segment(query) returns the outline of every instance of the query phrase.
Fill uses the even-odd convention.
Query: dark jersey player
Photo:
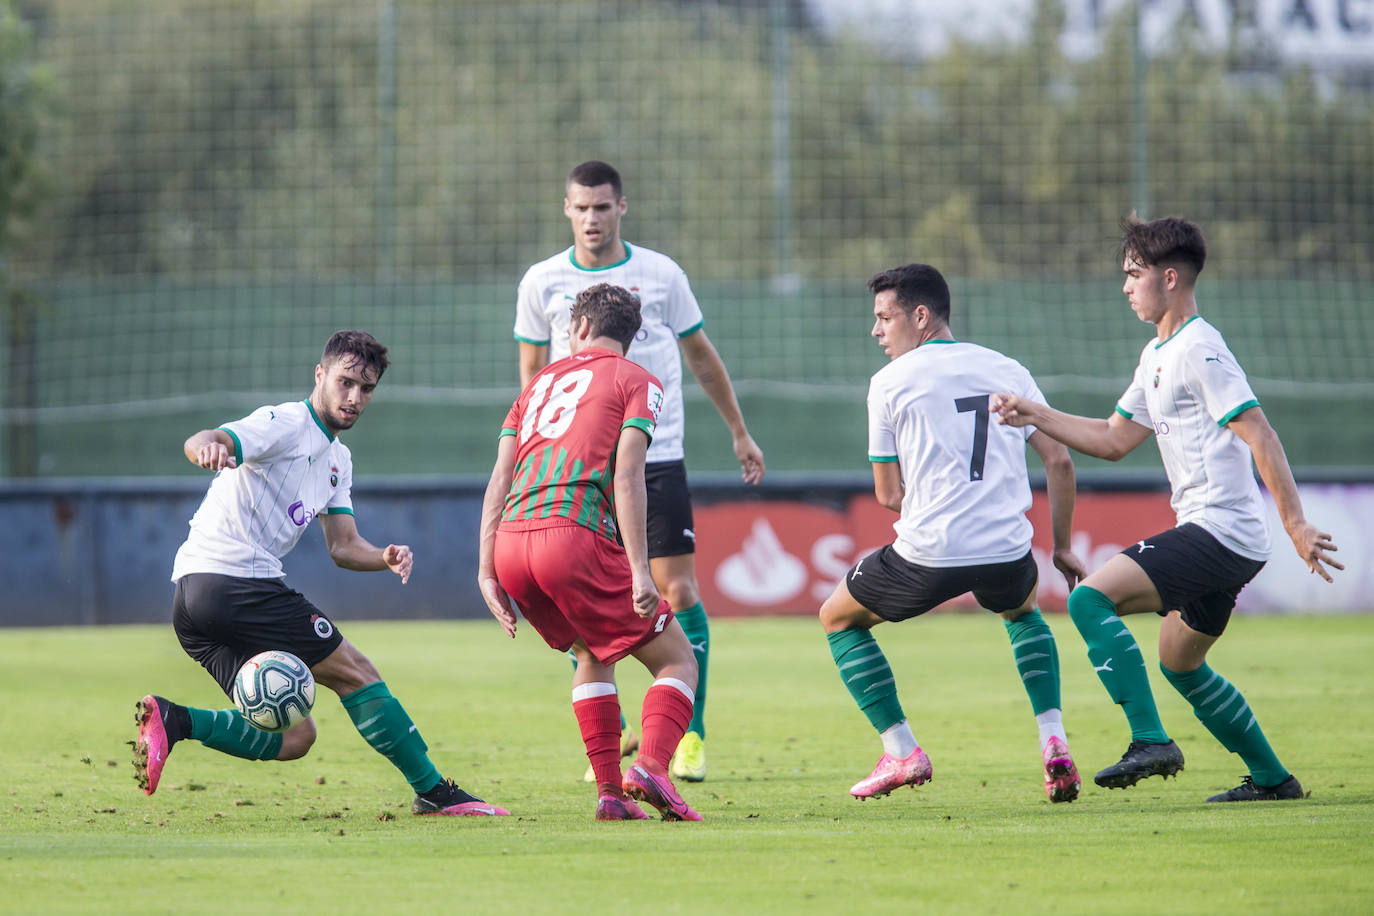
[[[633,799],[649,802],[668,820],[701,820],[681,798],[668,775],[668,764],[692,717],[698,669],[689,643],[668,602],[660,597],[650,570],[645,523],[644,461],[664,397],[658,379],[623,355],[641,324],[639,300],[625,288],[600,283],[579,293],[571,310],[570,355],[538,371],[513,405],[501,429],[497,460],[484,498],[478,582],[488,607],[510,636],[516,634],[516,607],[554,650],[573,652],[577,662],[572,681],[573,706],[598,788],[597,820],[627,820],[647,817]],[[640,660],[655,679],[644,697],[639,757],[624,775],[620,767],[620,711],[613,665],[628,655]]]

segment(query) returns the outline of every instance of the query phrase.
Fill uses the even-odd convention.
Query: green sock
[[[273,760],[279,754],[283,740],[282,733],[267,732],[254,727],[236,710],[208,710],[186,707],[191,719],[190,737],[199,740],[204,746],[240,758],[252,760]]]
[[[710,642],[709,624],[703,605],[699,601],[691,607],[674,613],[687,638],[698,666],[698,676],[693,713],[687,731],[693,731],[705,739],[704,712],[707,689],[707,677]]]
[[[1209,731],[1227,750],[1239,755],[1248,767],[1253,781],[1260,786],[1272,787],[1284,782],[1290,775],[1274,753],[1242,694],[1223,677],[1217,674],[1205,663],[1194,672],[1174,672],[1160,663],[1160,669],[1167,680],[1193,707],[1195,715]]]
[[[572,664],[573,669],[575,672],[578,666],[576,657],[572,650],[568,650],[567,654]],[[625,731],[627,723],[623,711],[620,714],[620,729],[622,733]]]
[[[1070,616],[1087,645],[1090,662],[1113,701],[1121,705],[1130,725],[1133,740],[1149,743],[1167,743],[1169,739],[1158,716],[1142,654],[1133,637],[1117,615],[1115,605],[1103,594],[1092,588],[1079,585],[1069,594],[1068,605]]]
[[[1054,637],[1038,608],[1033,608],[1030,612],[1012,621],[1003,621],[1010,640],[1017,669],[1030,700],[1034,714],[1038,715],[1047,711],[1061,708],[1059,661]]]
[[[827,634],[832,656],[842,679],[856,702],[877,731],[881,733],[906,718],[898,700],[894,677],[884,654],[869,630],[853,627]]]
[[[400,770],[418,795],[435,787],[441,780],[440,775],[427,756],[427,746],[399,701],[392,697],[384,682],[378,680],[340,699],[358,731],[371,747],[384,756]]]

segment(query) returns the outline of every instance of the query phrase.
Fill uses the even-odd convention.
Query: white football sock
[[[880,733],[885,752],[894,758],[903,759],[911,755],[919,746],[907,720],[903,720]]]
[[[1058,737],[1067,744],[1067,738],[1062,721],[1062,714],[1060,709],[1052,709],[1035,716],[1039,731],[1039,739],[1041,748],[1053,737]]]

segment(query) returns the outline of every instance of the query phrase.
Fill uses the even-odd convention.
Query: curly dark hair
[[[367,373],[372,374],[374,382],[379,380],[389,365],[388,348],[380,343],[376,338],[366,332],[358,330],[341,330],[334,333],[326,343],[319,363],[327,367],[336,362],[343,361],[356,364]]]
[[[588,288],[579,293],[572,308],[571,319],[575,327],[580,317],[588,317],[594,337],[610,337],[620,342],[626,351],[642,324],[639,297],[623,287],[607,283],[602,283]]]

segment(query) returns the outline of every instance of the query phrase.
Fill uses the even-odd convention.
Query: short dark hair
[[[574,327],[580,317],[587,317],[591,325],[592,335],[596,337],[610,337],[620,342],[623,348],[627,350],[642,325],[641,304],[638,296],[623,287],[607,283],[602,283],[588,288],[579,293],[572,308],[571,319]]]
[[[874,295],[889,290],[895,290],[897,304],[909,315],[920,305],[925,305],[935,317],[947,323],[950,315],[950,295],[948,286],[944,278],[936,268],[925,264],[912,263],[879,272],[869,279],[868,288]]]
[[[374,382],[379,381],[389,365],[388,348],[380,343],[376,338],[366,332],[358,330],[341,330],[334,333],[326,343],[319,364],[327,367],[335,362],[344,361],[351,364],[355,363],[364,371],[372,374]]]
[[[1200,228],[1190,221],[1176,217],[1168,217],[1145,221],[1133,213],[1122,220],[1121,256],[1123,260],[1130,259],[1143,266],[1171,267],[1185,274],[1185,281],[1191,285],[1202,271],[1206,258],[1206,244]]]
[[[593,188],[608,184],[612,187],[617,199],[623,196],[622,180],[618,171],[610,165],[602,161],[596,160],[589,160],[578,165],[570,172],[566,184],[576,184],[584,187]]]

